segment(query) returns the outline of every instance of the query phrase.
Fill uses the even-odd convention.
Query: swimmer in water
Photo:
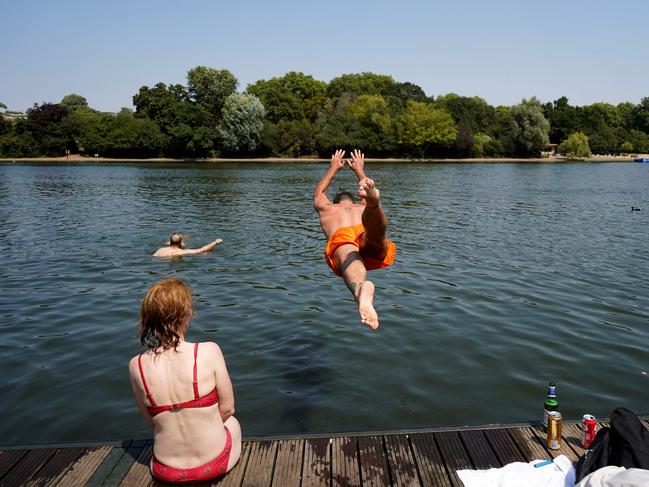
[[[206,245],[200,248],[194,249],[185,248],[183,235],[180,233],[173,233],[170,238],[168,246],[159,249],[152,255],[156,257],[166,257],[186,255],[198,254],[210,251],[217,245],[224,241],[221,239],[217,239]]]
[[[367,177],[364,170],[364,154],[357,150],[352,151],[351,160],[343,159],[345,150],[337,150],[332,156],[329,170],[315,188],[313,199],[314,208],[319,214],[322,229],[328,240],[325,251],[326,262],[336,274],[342,277],[357,303],[361,322],[373,329],[379,328],[379,317],[373,306],[374,284],[365,278],[367,271],[392,265],[396,254],[396,245],[386,238],[387,220],[380,201],[380,193],[373,180]],[[356,173],[359,182],[358,195],[361,199],[360,203],[356,203],[353,194],[346,192],[339,192],[332,201],[327,197],[326,193],[334,177],[346,164]]]

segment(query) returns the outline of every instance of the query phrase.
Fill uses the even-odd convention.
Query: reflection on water
[[[380,186],[390,222],[389,233],[399,248],[395,266],[373,273],[382,327],[377,334],[360,327],[352,298],[323,261],[324,239],[311,204],[312,190],[326,166],[317,164],[122,164],[108,165],[0,165],[0,256],[0,362],[3,366],[0,412],[13,419],[0,425],[3,443],[123,438],[151,434],[134,407],[126,375],[127,360],[140,350],[136,335],[139,301],[152,282],[168,276],[182,277],[193,287],[197,308],[189,339],[218,341],[226,357],[237,395],[237,414],[247,435],[404,428],[437,425],[519,421],[538,417],[548,380],[557,381],[561,408],[568,418],[588,412],[605,416],[618,404],[646,413],[649,397],[646,346],[649,331],[648,238],[649,192],[644,164],[371,165],[369,171]],[[218,237],[226,241],[210,254],[170,260],[153,259],[150,255],[175,231],[182,231],[196,247]],[[357,187],[351,172],[342,172],[333,189]],[[647,211],[630,212],[631,205]]]

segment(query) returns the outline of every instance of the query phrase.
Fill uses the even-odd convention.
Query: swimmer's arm
[[[152,427],[154,426],[153,420],[146,407],[141,396],[141,394],[136,385],[135,381],[137,380],[135,378],[138,373],[137,357],[133,357],[129,364],[129,373],[132,390],[139,410],[141,414],[147,423]]]
[[[200,248],[196,249],[183,249],[182,253],[183,255],[188,254],[198,254],[210,251],[218,244],[222,243],[224,241],[221,239],[216,239],[210,243]]]
[[[210,343],[214,351],[210,354],[214,362],[215,378],[216,386],[218,397],[218,408],[223,421],[224,422],[233,415],[235,411],[234,394],[232,385],[221,349],[214,343]]]

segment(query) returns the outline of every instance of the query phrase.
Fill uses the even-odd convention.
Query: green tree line
[[[327,157],[335,148],[361,148],[372,157],[538,157],[549,142],[558,145],[570,157],[584,157],[591,154],[614,154],[649,151],[649,96],[636,105],[628,102],[618,104],[596,103],[586,106],[571,106],[566,96],[544,104],[534,97],[513,106],[492,106],[480,97],[466,97],[451,93],[436,98],[429,96],[415,83],[395,81],[391,76],[366,72],[340,75],[327,83],[298,72],[250,84],[243,93],[238,92],[238,79],[228,70],[199,66],[188,70],[186,85],[158,83],[154,86],[142,86],[133,97],[134,110],[123,108],[118,114],[106,113],[90,108],[84,96],[69,94],[57,103],[34,104],[21,119],[0,116],[0,157],[62,156],[67,152],[110,157],[156,157],[197,158],[227,156],[269,156],[292,157],[318,155]]]

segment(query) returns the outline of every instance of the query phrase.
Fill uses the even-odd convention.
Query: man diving
[[[373,329],[379,328],[378,316],[373,306],[374,284],[365,278],[367,271],[392,265],[396,254],[396,245],[386,238],[387,220],[380,201],[380,193],[373,180],[366,176],[364,168],[364,154],[355,149],[351,154],[351,160],[343,159],[345,150],[337,150],[332,156],[329,170],[316,186],[313,199],[314,207],[319,214],[321,227],[328,240],[325,251],[325,256],[327,263],[335,273],[343,278],[345,283],[353,295],[358,306],[361,322]],[[326,193],[334,177],[347,163],[359,180],[358,194],[361,199],[360,203],[355,203],[353,195],[347,192],[339,192],[332,201],[327,197]]]

